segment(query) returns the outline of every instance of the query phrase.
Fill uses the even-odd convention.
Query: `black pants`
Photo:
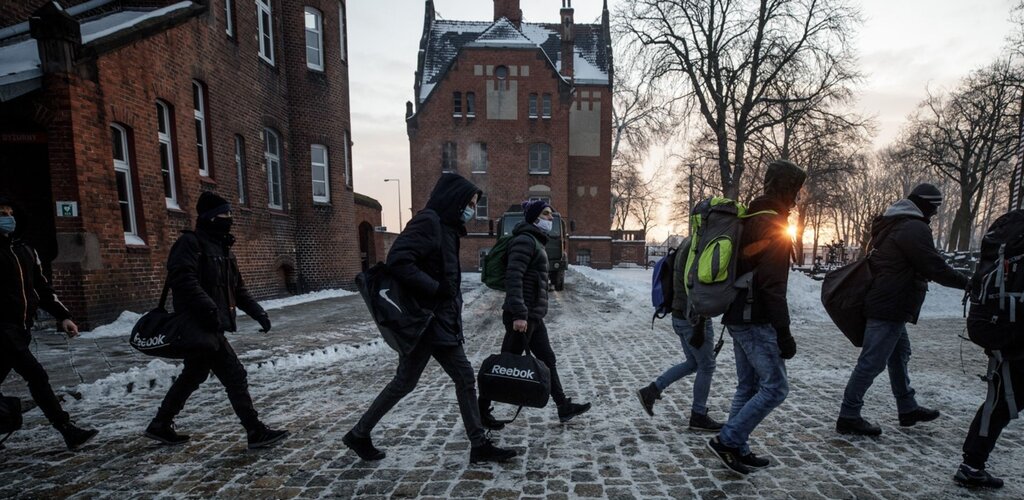
[[[526,338],[530,339],[529,348],[534,357],[545,363],[550,370],[551,386],[551,399],[558,406],[562,406],[567,400],[556,369],[556,357],[551,347],[549,336],[543,319],[528,319],[526,333],[513,331],[513,319],[511,313],[505,311],[502,318],[506,331],[500,351],[520,355],[526,350]],[[482,411],[491,407],[491,401],[480,398],[479,405]]]
[[[963,446],[963,455],[964,463],[975,468],[984,468],[990,454],[994,447],[1001,432],[1010,421],[1009,406],[1004,397],[1000,397],[994,407],[989,426],[988,436],[984,437],[979,436],[984,404],[980,407],[970,426],[969,431]],[[1010,364],[1010,376],[1014,392],[1014,396],[1018,412],[1024,405],[1024,360],[1005,361]],[[1000,396],[1003,396],[1003,385],[999,382],[998,387]]]
[[[12,369],[19,374],[27,383],[31,395],[48,420],[55,426],[63,425],[70,421],[70,417],[62,408],[49,383],[48,374],[29,349],[31,335],[29,331],[19,326],[7,323],[0,323],[0,384],[4,381]]]
[[[352,430],[355,437],[365,438],[369,437],[374,427],[399,401],[413,390],[431,357],[435,358],[455,384],[458,404],[467,435],[472,446],[479,446],[485,443],[485,437],[476,403],[475,373],[461,345],[451,346],[434,345],[427,341],[421,341],[410,353],[400,359],[395,376],[380,393]]]
[[[211,372],[218,378],[224,387],[234,411],[247,431],[259,429],[260,423],[248,389],[247,373],[230,344],[223,334],[217,334],[219,341],[219,347],[216,351],[185,358],[182,372],[169,389],[160,407],[154,420],[165,422],[171,422],[180,413],[189,397],[208,377]]]

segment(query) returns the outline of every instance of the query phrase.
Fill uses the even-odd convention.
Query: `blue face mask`
[[[474,217],[475,213],[475,208],[467,206],[462,212],[461,217],[462,222],[468,222]]]
[[[539,219],[534,223],[537,227],[546,233],[551,231],[553,226],[553,220]]]
[[[14,216],[0,216],[0,233],[6,234],[10,234],[14,232],[16,228],[16,221]]]

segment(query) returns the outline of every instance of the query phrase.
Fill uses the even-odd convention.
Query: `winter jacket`
[[[37,252],[26,243],[18,239],[15,232],[15,238],[5,235],[0,235],[0,322],[15,325],[19,328],[30,329],[34,322],[38,308],[42,308],[60,321],[70,318],[70,314],[65,306],[59,300],[50,284],[43,274],[40,261]]]
[[[869,259],[869,265],[875,277],[865,299],[865,316],[870,319],[916,323],[928,288],[928,280],[953,288],[966,289],[968,278],[954,270],[948,265],[935,247],[930,228],[920,209],[911,200],[903,199],[890,206],[883,215],[872,222],[872,246],[874,250]]]
[[[463,342],[461,310],[463,303],[461,293],[460,238],[466,234],[465,224],[461,221],[461,213],[475,194],[481,194],[480,190],[469,181],[455,174],[443,174],[436,184],[424,209],[417,213],[407,224],[390,249],[387,260],[391,273],[414,293],[421,306],[434,311],[435,317],[422,340],[439,345],[457,345]]]
[[[513,230],[513,238],[507,250],[508,263],[505,275],[506,294],[503,310],[512,314],[513,320],[539,319],[546,317],[548,303],[548,287],[549,281],[547,252],[544,248],[550,237],[536,225],[524,222],[519,223]]]
[[[741,289],[729,309],[723,316],[722,324],[731,325],[748,323],[757,324],[769,324],[782,336],[788,336],[790,323],[787,294],[792,242],[787,231],[789,210],[785,202],[777,198],[762,196],[753,200],[748,208],[748,213],[770,210],[775,211],[776,215],[767,214],[755,215],[745,220],[740,242],[736,276],[741,276],[753,270],[753,297],[750,305],[750,321],[744,321],[744,311],[748,305],[746,289]]]
[[[254,319],[268,315],[246,290],[239,271],[236,258],[230,249],[234,238],[215,235],[202,230],[192,231],[186,229],[172,247],[167,261],[168,283],[173,293],[174,310],[179,312],[190,311],[204,324],[218,331],[236,331],[236,305]]]

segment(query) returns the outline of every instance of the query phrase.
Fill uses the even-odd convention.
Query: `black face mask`
[[[212,232],[220,234],[227,234],[230,232],[233,222],[233,218],[214,217],[208,226]]]

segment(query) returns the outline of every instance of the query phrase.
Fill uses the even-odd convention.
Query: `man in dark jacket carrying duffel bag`
[[[189,440],[189,436],[175,433],[173,420],[183,408],[190,395],[213,373],[224,386],[231,404],[247,433],[249,449],[267,447],[284,439],[289,431],[270,429],[259,420],[248,389],[247,373],[224,334],[225,331],[236,331],[236,305],[258,322],[265,332],[272,328],[267,313],[251,296],[245,287],[238,269],[236,258],[230,249],[235,240],[230,233],[232,223],[230,203],[215,194],[204,191],[198,201],[196,231],[184,231],[172,248],[167,263],[169,285],[173,293],[174,311],[193,315],[206,334],[216,336],[216,350],[198,352],[185,357],[182,373],[171,386],[156,415],[145,431],[145,436],[169,445],[181,444]]]
[[[413,390],[431,357],[435,358],[455,384],[457,400],[465,429],[471,444],[470,461],[474,463],[507,461],[516,455],[515,451],[496,447],[486,438],[477,404],[474,369],[465,355],[462,318],[461,269],[459,260],[460,240],[466,233],[465,223],[474,217],[477,201],[482,192],[470,182],[457,174],[444,173],[436,183],[424,209],[411,219],[393,244],[387,258],[387,263],[393,276],[414,293],[421,306],[434,312],[434,318],[413,350],[400,358],[395,376],[380,393],[353,428],[343,438],[343,443],[364,460],[381,460],[386,454],[374,446],[370,436],[374,427],[399,401]]]
[[[871,247],[875,249],[868,260],[875,278],[866,296],[864,310],[867,321],[862,350],[845,390],[836,428],[837,433],[875,436],[881,434],[881,428],[860,417],[864,395],[877,376],[888,366],[891,389],[896,399],[899,424],[906,427],[936,419],[940,411],[919,406],[909,380],[908,365],[911,349],[906,323],[916,323],[926,294],[928,280],[949,287],[965,290],[968,280],[949,266],[935,247],[929,224],[944,199],[941,192],[932,184],[920,184],[913,189],[907,199],[900,200],[888,208],[884,214],[873,221]]]
[[[17,237],[17,214],[13,202],[0,196],[0,384],[12,369],[25,379],[32,397],[49,421],[62,435],[68,448],[72,450],[78,449],[97,434],[96,430],[78,428],[62,408],[50,385],[47,373],[29,349],[31,338],[30,330],[34,322],[37,308],[42,308],[56,318],[60,329],[72,338],[78,335],[78,329],[65,306],[61,303],[43,274],[38,256],[35,250]]]

